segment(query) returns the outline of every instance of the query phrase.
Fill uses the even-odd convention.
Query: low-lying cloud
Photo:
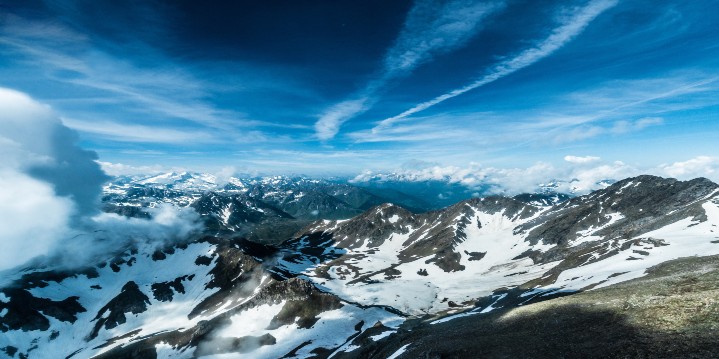
[[[366,171],[350,180],[355,183],[378,181],[439,181],[462,185],[471,190],[481,190],[482,193],[512,195],[522,193],[530,193],[551,189],[558,192],[582,194],[605,187],[611,182],[638,175],[649,174],[686,180],[703,176],[719,183],[719,157],[701,156],[687,160],[645,168],[636,167],[620,161],[606,162],[595,156],[582,156],[566,155],[564,164],[556,165],[540,162],[525,168],[508,168],[486,167],[474,162],[466,167],[432,165],[421,168],[404,168],[388,173]]]
[[[82,149],[78,144],[77,133],[64,125],[52,109],[35,101],[25,94],[10,89],[0,88],[0,151],[3,155],[0,166],[0,271],[19,266],[38,256],[48,260],[65,259],[61,265],[74,266],[89,264],[100,257],[135,241],[158,242],[187,236],[198,228],[196,214],[174,208],[157,208],[151,210],[152,220],[132,219],[101,212],[99,204],[103,184],[109,179],[97,162],[96,153]],[[46,264],[58,264],[47,260]]]
[[[5,269],[19,265],[36,256],[47,254],[56,241],[58,237],[69,233],[70,219],[74,212],[74,205],[70,199],[57,196],[51,185],[18,172],[3,169],[0,174],[0,270]]]
[[[150,214],[150,219],[140,218],[129,218],[113,213],[101,213],[89,218],[85,218],[81,225],[71,230],[73,236],[56,241],[49,251],[47,258],[49,262],[56,266],[67,267],[72,267],[85,264],[92,264],[99,259],[112,255],[131,246],[141,246],[147,244],[154,246],[159,246],[166,243],[184,240],[201,230],[200,217],[192,208],[178,208],[169,204],[161,204],[156,207],[144,209]]]
[[[685,161],[681,161],[663,165],[661,167],[666,174],[670,176],[679,178],[696,177],[703,176],[715,180],[719,179],[719,157],[699,156]]]

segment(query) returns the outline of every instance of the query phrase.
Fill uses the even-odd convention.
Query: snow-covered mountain
[[[551,197],[489,197],[469,199],[440,210],[416,213],[394,204],[379,204],[350,219],[314,221],[279,245],[270,246],[238,238],[206,236],[159,247],[151,245],[133,247],[92,267],[76,269],[26,268],[12,284],[0,289],[0,352],[10,357],[134,358],[239,357],[261,358],[362,357],[417,357],[419,348],[428,345],[419,334],[474,318],[574,293],[599,290],[645,276],[649,269],[676,258],[719,255],[719,185],[703,178],[685,182],[650,176],[642,176],[623,180],[590,194],[560,201]],[[253,202],[244,202],[246,193],[221,194],[204,192],[193,202],[197,209],[242,207],[247,219],[254,215],[249,209],[268,212],[279,222],[295,217],[279,207],[261,207]],[[230,210],[224,221],[241,229]]]
[[[70,272],[27,271],[22,278],[12,285],[2,289],[0,327],[3,333],[0,342],[0,348],[9,357],[55,358],[122,357],[178,357],[201,356],[231,352],[251,352],[253,357],[276,358],[280,352],[306,356],[314,350],[328,350],[342,346],[348,338],[372,328],[379,321],[394,328],[402,322],[401,316],[381,308],[359,306],[343,301],[331,294],[322,292],[307,282],[299,279],[276,280],[260,257],[253,257],[246,252],[261,256],[272,255],[272,250],[242,240],[232,241],[205,238],[181,245],[162,249],[151,247],[133,249],[108,262],[101,263],[96,267]]]
[[[712,234],[719,223],[719,186],[705,179],[682,182],[647,175],[618,182],[607,188],[548,207],[537,207],[506,197],[489,197],[464,201],[443,210],[421,214],[414,214],[390,203],[347,221],[325,221],[306,228],[298,238],[286,243],[294,254],[283,258],[278,267],[292,274],[304,267],[302,274],[317,285],[342,297],[362,304],[391,306],[407,314],[442,313],[475,307],[477,303],[495,298],[495,305],[504,301],[526,302],[538,296],[543,297],[591,288],[598,288],[641,276],[647,268],[673,258],[701,254],[719,254],[716,235]]]
[[[187,206],[200,196],[208,192],[224,195],[243,195],[285,209],[294,216],[310,216],[314,219],[327,215],[332,216],[335,211],[351,212],[355,215],[388,199],[401,204],[406,207],[422,211],[428,209],[428,204],[413,196],[399,191],[379,191],[363,189],[340,180],[330,180],[283,176],[238,178],[234,176],[221,182],[212,174],[184,172],[173,172],[149,177],[141,176],[130,177],[126,176],[116,178],[104,187],[105,201],[117,204],[150,206],[158,202],[168,202],[181,206]]]
[[[287,239],[297,230],[318,219],[346,219],[357,215],[374,206],[388,202],[396,203],[411,210],[421,212],[434,209],[435,205],[415,196],[398,190],[363,188],[342,181],[323,180],[300,177],[287,177],[283,176],[240,178],[234,177],[221,181],[211,174],[184,172],[173,172],[152,176],[119,177],[104,186],[104,211],[134,217],[148,217],[143,208],[156,206],[165,203],[180,207],[193,207],[203,218],[210,234],[242,236],[259,240],[274,241]]]
[[[380,180],[354,181],[339,178],[332,180],[282,176],[260,177],[231,177],[221,180],[212,174],[188,172],[170,172],[152,176],[124,176],[116,178],[104,187],[105,201],[118,205],[137,206],[151,206],[159,202],[167,202],[181,206],[189,205],[203,194],[209,192],[222,195],[243,195],[279,208],[296,218],[317,219],[336,219],[349,218],[381,203],[393,203],[416,212],[440,209],[465,199],[487,195],[488,186],[468,187],[462,184],[434,180],[420,181],[400,177]],[[562,193],[555,191],[560,187],[556,181],[548,184],[540,184],[536,193],[518,195],[519,200],[541,206],[551,205],[573,196],[575,192]]]

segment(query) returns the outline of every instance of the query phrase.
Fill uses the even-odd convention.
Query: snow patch
[[[377,335],[371,336],[370,339],[374,341],[378,341],[393,334],[397,332],[396,330],[390,330],[381,333]]]
[[[406,344],[392,354],[386,359],[396,359],[405,352],[407,348],[411,343],[407,344]]]

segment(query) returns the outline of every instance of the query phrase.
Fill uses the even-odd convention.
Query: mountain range
[[[394,181],[360,185],[350,183],[341,179],[319,179],[281,176],[240,178],[231,177],[222,181],[210,174],[183,172],[171,172],[153,176],[120,177],[105,185],[103,202],[105,211],[135,217],[149,217],[142,208],[152,207],[162,203],[167,203],[180,207],[192,207],[204,218],[206,227],[215,234],[241,236],[255,240],[274,242],[286,239],[303,227],[318,219],[345,219],[358,215],[375,206],[385,203],[393,203],[414,212],[423,212],[444,208],[448,198],[464,199],[479,195],[459,185],[439,181],[421,182]],[[571,195],[556,193],[548,187],[542,193],[517,195],[517,199],[536,205],[548,205],[568,199]]]
[[[207,229],[198,236],[171,243],[135,245],[109,259],[81,268],[25,268],[17,279],[0,290],[0,352],[11,358],[231,358],[235,357],[276,358],[609,357],[715,356],[716,339],[708,333],[719,324],[719,206],[719,185],[703,178],[686,181],[650,176],[629,177],[583,196],[547,192],[512,196],[471,196],[441,209],[426,198],[395,190],[364,187],[335,181],[280,177],[229,180],[221,184],[211,176],[183,173],[142,178],[118,178],[105,187],[104,210],[142,219],[151,216],[147,208],[164,203],[196,209]]]

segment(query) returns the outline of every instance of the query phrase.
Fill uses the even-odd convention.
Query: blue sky
[[[181,167],[198,170],[216,170],[229,166],[239,171],[265,173],[355,174],[365,170],[385,171],[408,166],[457,166],[530,167],[538,163],[563,164],[566,156],[590,156],[645,167],[719,155],[719,10],[719,1],[632,1],[610,0],[556,1],[303,1],[219,2],[10,1],[0,0],[0,87],[21,91],[52,107],[66,125],[79,132],[82,147],[98,152],[100,161],[136,168]]]

